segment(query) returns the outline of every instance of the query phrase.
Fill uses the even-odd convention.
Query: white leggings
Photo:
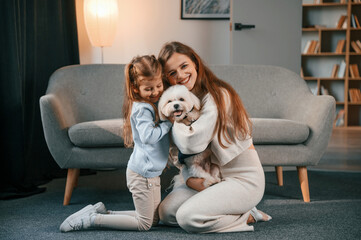
[[[265,185],[265,179],[263,169],[256,151],[252,149],[248,149],[227,164],[221,167],[222,181],[200,192],[190,189],[186,185],[182,185],[172,191],[161,203],[159,207],[160,220],[167,225],[178,225],[185,230],[189,232],[199,233],[253,231],[253,226],[246,225],[251,209],[257,205],[263,197]]]
[[[127,185],[132,195],[135,207],[135,211],[109,211],[109,214],[97,214],[94,223],[96,227],[117,229],[118,230],[135,230],[144,231],[148,230],[159,222],[158,207],[161,199],[160,186],[160,177],[146,178],[134,172],[128,168],[126,173],[127,177]]]

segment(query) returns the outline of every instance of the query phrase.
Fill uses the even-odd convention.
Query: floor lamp
[[[103,47],[110,46],[113,44],[115,37],[117,28],[118,18],[118,0],[84,0],[84,18],[86,30],[92,46],[101,48],[101,60],[102,64],[104,63],[103,52]]]

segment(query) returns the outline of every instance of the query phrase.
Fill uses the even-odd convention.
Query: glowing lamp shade
[[[115,38],[118,20],[118,0],[84,0],[84,17],[86,29],[91,43],[94,47],[98,47],[111,46]]]

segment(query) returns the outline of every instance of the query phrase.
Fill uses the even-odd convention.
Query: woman
[[[252,231],[253,227],[246,223],[258,221],[269,221],[271,217],[255,208],[263,196],[265,185],[264,173],[257,153],[254,148],[250,134],[251,124],[246,111],[238,95],[230,85],[216,77],[203,63],[199,56],[190,47],[178,42],[171,42],[164,45],[159,54],[158,58],[163,67],[164,78],[171,85],[180,84],[185,86],[202,100],[202,107],[201,116],[190,128],[182,124],[174,123],[172,132],[174,142],[183,154],[192,154],[202,152],[210,143],[212,152],[212,162],[219,165],[223,178],[221,182],[205,189],[202,184],[204,179],[184,176],[186,184],[176,188],[162,201],[159,211],[162,222],[168,225],[178,225],[188,232],[196,232],[200,233],[219,232]]]

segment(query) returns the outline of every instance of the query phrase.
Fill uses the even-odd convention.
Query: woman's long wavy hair
[[[197,78],[192,91],[194,93],[201,99],[208,93],[210,93],[216,104],[218,111],[218,117],[215,129],[213,135],[217,132],[219,144],[224,148],[227,148],[222,141],[222,137],[229,144],[236,141],[236,139],[245,139],[247,135],[251,135],[252,125],[247,112],[240,98],[232,86],[219,78],[206,66],[196,52],[190,47],[179,42],[169,42],[164,45],[161,50],[158,57],[159,62],[162,64],[163,70],[166,63],[174,53],[184,54],[188,57],[195,63],[197,72]],[[230,98],[229,112],[227,113],[226,101],[224,98],[223,89],[226,90]],[[169,83],[169,81],[163,73],[163,78]]]
[[[130,119],[133,102],[146,102],[152,105],[155,111],[156,115],[154,121],[157,122],[159,121],[159,117],[158,112],[154,104],[142,98],[139,94],[139,87],[142,81],[150,81],[155,78],[160,77],[162,73],[162,69],[161,65],[154,55],[146,55],[134,57],[130,63],[126,65],[125,70],[125,91],[123,103],[123,112],[124,120],[123,133],[124,145],[127,147],[133,147],[133,138]],[[134,91],[138,89],[138,92]]]

